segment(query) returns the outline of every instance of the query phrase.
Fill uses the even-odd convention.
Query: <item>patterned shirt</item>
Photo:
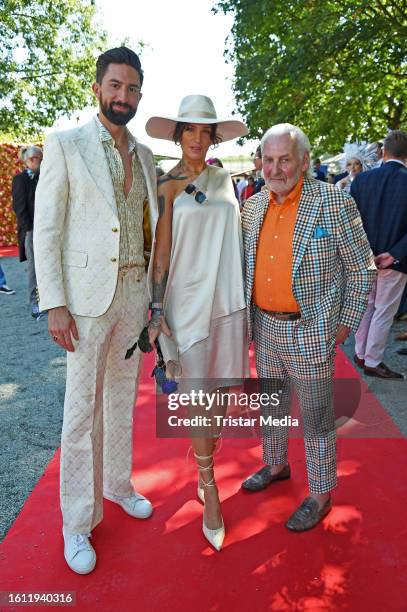
[[[137,154],[136,141],[132,134],[127,129],[128,145],[128,150],[132,158],[132,167],[133,181],[126,199],[124,191],[125,175],[123,162],[120,154],[110,133],[96,115],[95,119],[98,127],[100,139],[103,145],[108,163],[113,184],[120,226],[119,269],[127,265],[145,266],[143,224],[143,204],[147,197],[147,188],[141,165]]]

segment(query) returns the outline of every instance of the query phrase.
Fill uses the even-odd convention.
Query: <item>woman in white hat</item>
[[[178,164],[158,181],[159,217],[153,254],[153,269],[150,283],[152,294],[152,315],[149,327],[150,343],[161,334],[160,343],[167,365],[167,373],[178,364],[181,372],[180,391],[201,390],[211,392],[239,382],[248,375],[248,364],[242,242],[239,209],[229,173],[222,168],[204,163],[209,146],[247,134],[246,126],[238,120],[218,120],[212,100],[204,96],[192,95],[183,98],[177,117],[153,117],[147,122],[146,131],[152,137],[174,141],[181,146],[182,158]],[[221,549],[225,533],[214,473],[214,451],[221,432],[214,415],[224,415],[225,406],[208,410],[203,405],[191,410],[190,415],[203,415],[212,419],[212,429],[204,435],[202,429],[191,438],[198,469],[198,497],[204,502],[203,531],[206,538],[217,550]]]

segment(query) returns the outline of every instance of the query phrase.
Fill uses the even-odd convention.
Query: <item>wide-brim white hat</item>
[[[210,98],[202,95],[188,95],[182,99],[179,109],[177,117],[162,117],[154,116],[149,119],[146,124],[146,132],[150,137],[168,140],[173,140],[173,135],[176,124],[180,122],[194,124],[217,124],[217,134],[223,142],[249,134],[247,128],[243,122],[232,119],[221,119],[217,117],[214,105]]]

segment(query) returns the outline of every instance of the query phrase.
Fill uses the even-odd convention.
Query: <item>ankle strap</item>
[[[199,472],[204,472],[208,470],[213,470],[214,466],[214,464],[213,455],[205,456],[198,455],[194,453],[195,458],[198,460],[210,460],[210,462],[208,466],[204,466],[200,465],[197,461],[197,467]],[[204,487],[216,486],[214,476],[207,482],[203,481],[205,480],[200,479],[200,484]]]
[[[206,460],[213,459],[213,453],[212,455],[204,456],[198,455],[194,453],[195,458],[197,459]]]
[[[197,462],[198,471],[204,471],[213,469],[214,465],[213,455],[206,456],[202,456],[194,454],[195,458],[198,460],[210,460],[210,462],[208,466],[203,466],[201,465]]]

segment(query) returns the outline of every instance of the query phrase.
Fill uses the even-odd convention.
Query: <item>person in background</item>
[[[348,170],[346,170],[342,172],[333,176],[333,181],[331,182],[335,185],[342,179],[347,177],[349,173]],[[350,167],[350,164],[349,165]]]
[[[369,297],[368,306],[355,336],[355,351],[354,360],[357,366],[363,369],[366,375],[386,379],[403,379],[403,375],[390,369],[383,361],[388,335],[407,283],[407,169],[404,164],[407,154],[407,131],[395,130],[388,135],[384,141],[383,163],[380,167],[358,175],[351,185],[351,194],[355,200],[361,215],[365,230],[375,257],[375,263],[378,269],[378,274]]]
[[[375,143],[375,149],[376,161],[372,168],[375,168],[380,167],[383,163],[383,142],[379,141]]]
[[[406,284],[400,303],[397,313],[395,317],[397,321],[403,321],[407,320],[407,286]]]
[[[244,174],[242,179],[238,182],[237,187],[238,200],[240,205],[241,207],[242,205],[242,201],[244,198],[244,191],[245,189],[248,185],[248,175]]]
[[[262,164],[261,149],[260,144],[256,150],[254,157],[254,164],[256,173],[255,174],[254,186],[253,191],[253,195],[261,191],[265,183],[262,173]]]
[[[43,156],[42,149],[37,146],[31,145],[20,148],[20,157],[25,164],[25,169],[20,173],[13,177],[12,184],[12,200],[13,208],[17,218],[17,225],[20,262],[28,261],[28,296],[32,318],[39,319],[41,315],[38,304],[38,297],[33,245],[34,210],[35,204],[35,194],[39,178],[41,164]]]
[[[324,173],[322,172],[321,167],[321,162],[319,158],[316,158],[314,162],[313,171],[312,173],[314,178],[321,181],[326,182],[326,177]]]
[[[15,291],[7,286],[7,283],[5,274],[1,265],[0,266],[0,294],[7,295],[11,295],[15,294]]]
[[[376,159],[376,154],[368,145],[356,143],[347,143],[344,148],[344,158],[343,163],[345,164],[347,175],[338,182],[335,183],[336,187],[345,190],[348,194],[350,191],[352,182],[359,173],[372,169]]]
[[[244,194],[242,198],[242,207],[248,198],[249,199],[253,194],[254,192],[254,187],[255,181],[254,177],[251,174],[248,178],[248,184],[244,191]]]

